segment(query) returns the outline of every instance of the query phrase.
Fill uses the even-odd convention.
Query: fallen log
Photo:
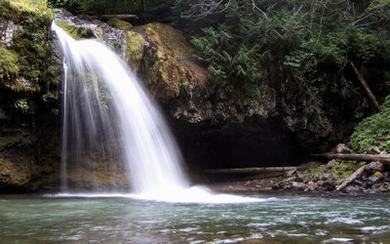
[[[214,169],[206,170],[205,173],[210,174],[247,174],[251,173],[256,174],[254,173],[273,172],[279,172],[295,170],[298,168],[296,167],[254,167],[250,168],[241,168],[221,169]]]
[[[325,153],[321,154],[312,154],[313,157],[320,158],[331,159],[329,160],[335,159],[339,159],[353,161],[363,161],[367,162],[378,161],[384,163],[390,163],[390,154],[376,154],[378,155],[370,154],[351,154],[331,153]]]
[[[341,191],[350,184],[356,179],[360,178],[364,172],[366,168],[366,165],[363,165],[358,169],[349,177],[345,180],[339,185],[336,188],[337,191]]]

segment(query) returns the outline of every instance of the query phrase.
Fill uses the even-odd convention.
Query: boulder
[[[132,31],[128,31],[126,37],[126,49],[125,54],[126,60],[133,72],[137,73],[140,67],[142,59],[144,56],[144,47],[146,43],[142,35],[136,32]]]
[[[2,188],[6,188],[20,189],[26,186],[29,182],[31,178],[31,169],[32,159],[18,158],[16,162],[12,158],[8,158],[0,157],[0,191]]]
[[[160,101],[167,102],[174,98],[176,98],[183,93],[194,93],[206,88],[210,77],[208,71],[200,66],[193,57],[191,47],[181,32],[168,25],[157,23],[152,23],[142,26],[135,27],[133,31],[138,33],[143,36],[146,42],[145,56],[142,61],[142,75],[153,96]],[[135,41],[137,50],[141,50],[140,43],[142,43],[139,36],[132,32],[128,37],[131,41]],[[134,59],[140,61],[139,56],[140,51],[136,51],[137,55]],[[134,52],[134,47],[128,43],[128,47]]]
[[[373,171],[380,171],[380,172],[384,170],[384,165],[382,163],[378,162],[372,162],[367,165],[366,166],[366,170]]]

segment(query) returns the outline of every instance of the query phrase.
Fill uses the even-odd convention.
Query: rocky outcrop
[[[210,89],[210,76],[207,70],[202,67],[195,61],[192,51],[183,34],[179,31],[168,25],[157,23],[154,23],[135,27],[132,32],[129,32],[132,42],[128,43],[128,48],[133,51],[134,45],[130,44],[136,42],[137,38],[143,37],[143,56],[140,60],[139,55],[134,56],[139,60],[131,60],[137,61],[140,68],[139,73],[143,80],[150,89],[153,96],[162,103],[169,104],[174,100],[179,99],[184,96],[187,98],[184,102],[189,103],[194,103],[197,95],[198,97],[207,94],[207,89]]]
[[[373,162],[366,164],[351,162],[342,162],[333,160],[324,165],[307,165],[294,172],[290,172],[289,177],[273,185],[273,189],[282,190],[322,191],[360,192],[368,192],[372,193],[381,192],[390,192],[390,173],[381,162]]]
[[[386,193],[390,192],[390,175],[389,168],[379,162],[362,163],[337,161],[333,160],[325,164],[321,162],[309,162],[287,172],[265,172],[254,175],[238,176],[231,175],[228,179],[224,178],[219,182],[215,182],[215,178],[210,180],[210,186],[218,191],[231,192],[261,192],[266,191],[309,192],[333,192],[356,193]]]
[[[18,131],[18,136],[8,136],[3,132],[0,138],[0,190],[8,189],[19,190],[23,189],[30,182],[32,175],[32,169],[34,160],[33,156],[31,136],[27,133],[22,131]]]
[[[127,45],[126,48],[125,57],[127,62],[132,70],[137,73],[139,71],[141,64],[141,62],[144,56],[144,46],[147,44],[141,34],[138,33],[133,31],[129,31],[127,32],[126,41]]]

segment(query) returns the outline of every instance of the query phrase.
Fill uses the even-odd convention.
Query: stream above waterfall
[[[256,240],[260,243],[289,243],[293,242],[308,243],[363,242],[380,241],[384,243],[390,242],[390,199],[385,195],[320,195],[268,194],[264,195],[256,194],[249,197],[264,199],[262,202],[230,204],[189,204],[148,201],[117,197],[105,198],[58,198],[29,195],[11,196],[2,196],[0,203],[0,234],[3,242],[8,243],[18,240],[24,242],[45,242],[88,241],[96,243],[118,242],[141,243],[164,243],[168,242],[181,243],[227,243]]]

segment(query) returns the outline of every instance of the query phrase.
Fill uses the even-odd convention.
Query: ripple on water
[[[346,243],[354,243],[354,239],[349,238],[345,238],[339,237],[341,238],[333,238],[322,241],[322,243],[333,243],[337,242]]]
[[[360,230],[364,233],[371,233],[376,234],[381,233],[390,232],[390,225],[387,225],[383,226],[368,226],[360,228]]]
[[[358,224],[363,224],[363,222],[361,220],[352,218],[353,217],[336,217],[336,218],[326,221],[325,224],[340,223],[353,225]]]
[[[17,200],[7,199],[7,202],[0,202],[0,235],[5,243],[11,243],[18,239],[30,239],[54,242],[83,242],[95,240],[102,242],[124,242],[137,243],[141,242],[156,243],[176,242],[181,243],[223,243],[243,241],[258,239],[264,239],[265,244],[269,240],[291,243],[312,242],[320,243],[353,242],[377,242],[390,243],[390,226],[388,221],[390,214],[384,209],[390,209],[388,201],[372,199],[366,200],[364,207],[370,205],[374,207],[361,209],[359,199],[350,198],[343,198],[343,202],[335,202],[314,197],[303,198],[292,196],[289,202],[287,196],[283,197],[284,201],[278,201],[278,196],[271,201],[236,204],[203,204],[169,203],[112,197],[79,198],[75,199],[63,198],[49,198]],[[312,209],[315,201],[320,202],[318,210]],[[263,195],[258,195],[252,198],[269,199]],[[328,207],[321,207],[327,203]]]

